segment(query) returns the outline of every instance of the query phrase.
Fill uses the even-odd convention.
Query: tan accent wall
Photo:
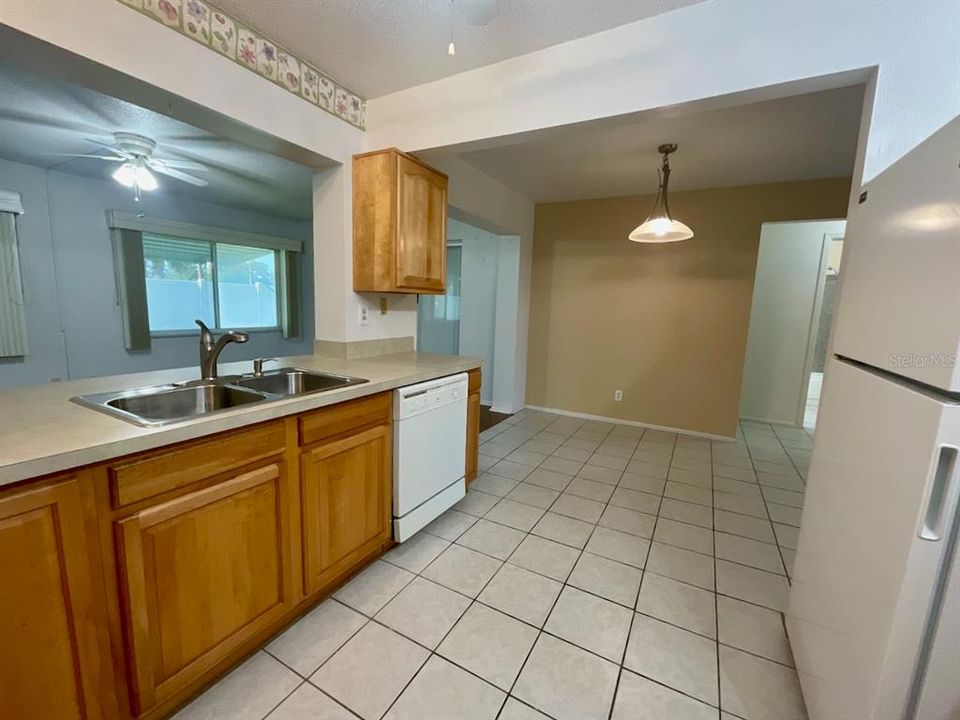
[[[820,180],[671,193],[671,213],[694,229],[694,239],[654,246],[629,242],[626,235],[645,218],[654,201],[653,196],[625,197],[537,205],[535,215],[526,404],[727,436],[735,434],[760,229],[763,222],[845,217],[850,187],[850,178]],[[613,401],[616,389],[624,390],[622,402]]]

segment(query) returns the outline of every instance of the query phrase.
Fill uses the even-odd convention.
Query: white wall
[[[367,112],[368,144],[374,147],[393,145],[412,151],[448,147],[448,152],[489,145],[507,145],[552,127],[695,102],[705,107],[743,103],[832,87],[866,79],[868,83],[851,200],[855,199],[861,182],[872,178],[960,112],[960,3],[950,1],[847,0],[840,2],[710,0],[685,8],[371,100]],[[508,200],[510,192],[454,156],[446,162],[452,187],[483,188],[482,200],[464,196],[464,208],[473,204],[475,217],[489,219],[521,237],[515,351],[517,361],[516,396],[523,397],[527,342],[532,216],[523,219],[523,197]]]
[[[447,151],[419,153],[423,159],[447,174],[450,179],[448,196],[451,218],[455,218],[499,236],[498,259],[497,316],[492,405],[496,411],[512,413],[524,406],[525,398],[527,342],[534,214],[534,204]]]
[[[413,150],[499,138],[540,129],[747,92],[757,99],[802,90],[775,87],[862,68],[879,68],[862,178],[869,180],[960,112],[960,4],[951,0],[845,0],[841,2],[710,0],[369,101],[367,132],[371,145],[395,145]],[[824,83],[807,82],[804,92]]]
[[[846,222],[839,221],[822,221],[766,223],[762,226],[757,261],[740,403],[740,417],[748,419],[792,425],[802,424],[809,354],[816,339],[819,317],[819,299],[823,284],[821,273],[829,247],[829,236],[843,234]]]
[[[105,209],[118,209],[135,213],[131,192],[111,181],[102,181],[0,160],[0,188],[21,192],[25,213],[17,218],[25,296],[28,336],[28,355],[21,360],[13,359],[0,362],[0,387],[49,382],[54,379],[78,378],[186,366],[198,363],[197,334],[153,339],[149,351],[130,352],[125,349],[119,308],[116,303],[113,259]],[[227,347],[224,360],[312,353],[313,285],[309,269],[313,259],[309,223],[290,221],[168,195],[159,190],[144,197],[146,215],[305,240],[302,312],[303,337],[286,340],[279,331],[252,332],[249,343]]]

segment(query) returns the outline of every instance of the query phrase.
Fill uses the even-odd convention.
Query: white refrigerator
[[[960,368],[956,359],[960,345],[960,118],[956,118],[864,187],[847,220],[841,287],[814,442],[786,622],[810,720],[902,719],[941,720],[960,718],[960,556]]]

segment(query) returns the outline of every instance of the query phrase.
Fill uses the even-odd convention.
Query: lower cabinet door
[[[365,430],[346,438],[327,443],[301,454],[301,488],[304,543],[304,591],[310,593],[321,589],[339,574],[391,538],[391,465],[390,426],[382,425]]]
[[[126,597],[125,618],[132,657],[133,711],[139,714],[190,684],[224,656],[282,616],[291,604],[289,498],[284,464],[273,464],[254,469],[209,487],[140,511],[117,524],[121,584]]]
[[[94,588],[83,524],[80,495],[76,480],[68,479],[56,484],[0,496],[0,639],[0,716],[25,720],[47,720],[102,717],[101,693],[89,676],[110,661],[99,656],[94,604],[103,598]]]

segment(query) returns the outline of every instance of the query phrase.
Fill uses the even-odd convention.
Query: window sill
[[[158,339],[165,338],[190,337],[199,337],[199,330],[183,329],[185,330],[151,331],[150,337]],[[231,331],[240,331],[250,334],[279,333],[283,330],[278,326],[273,327],[237,328],[210,328],[216,334]]]

